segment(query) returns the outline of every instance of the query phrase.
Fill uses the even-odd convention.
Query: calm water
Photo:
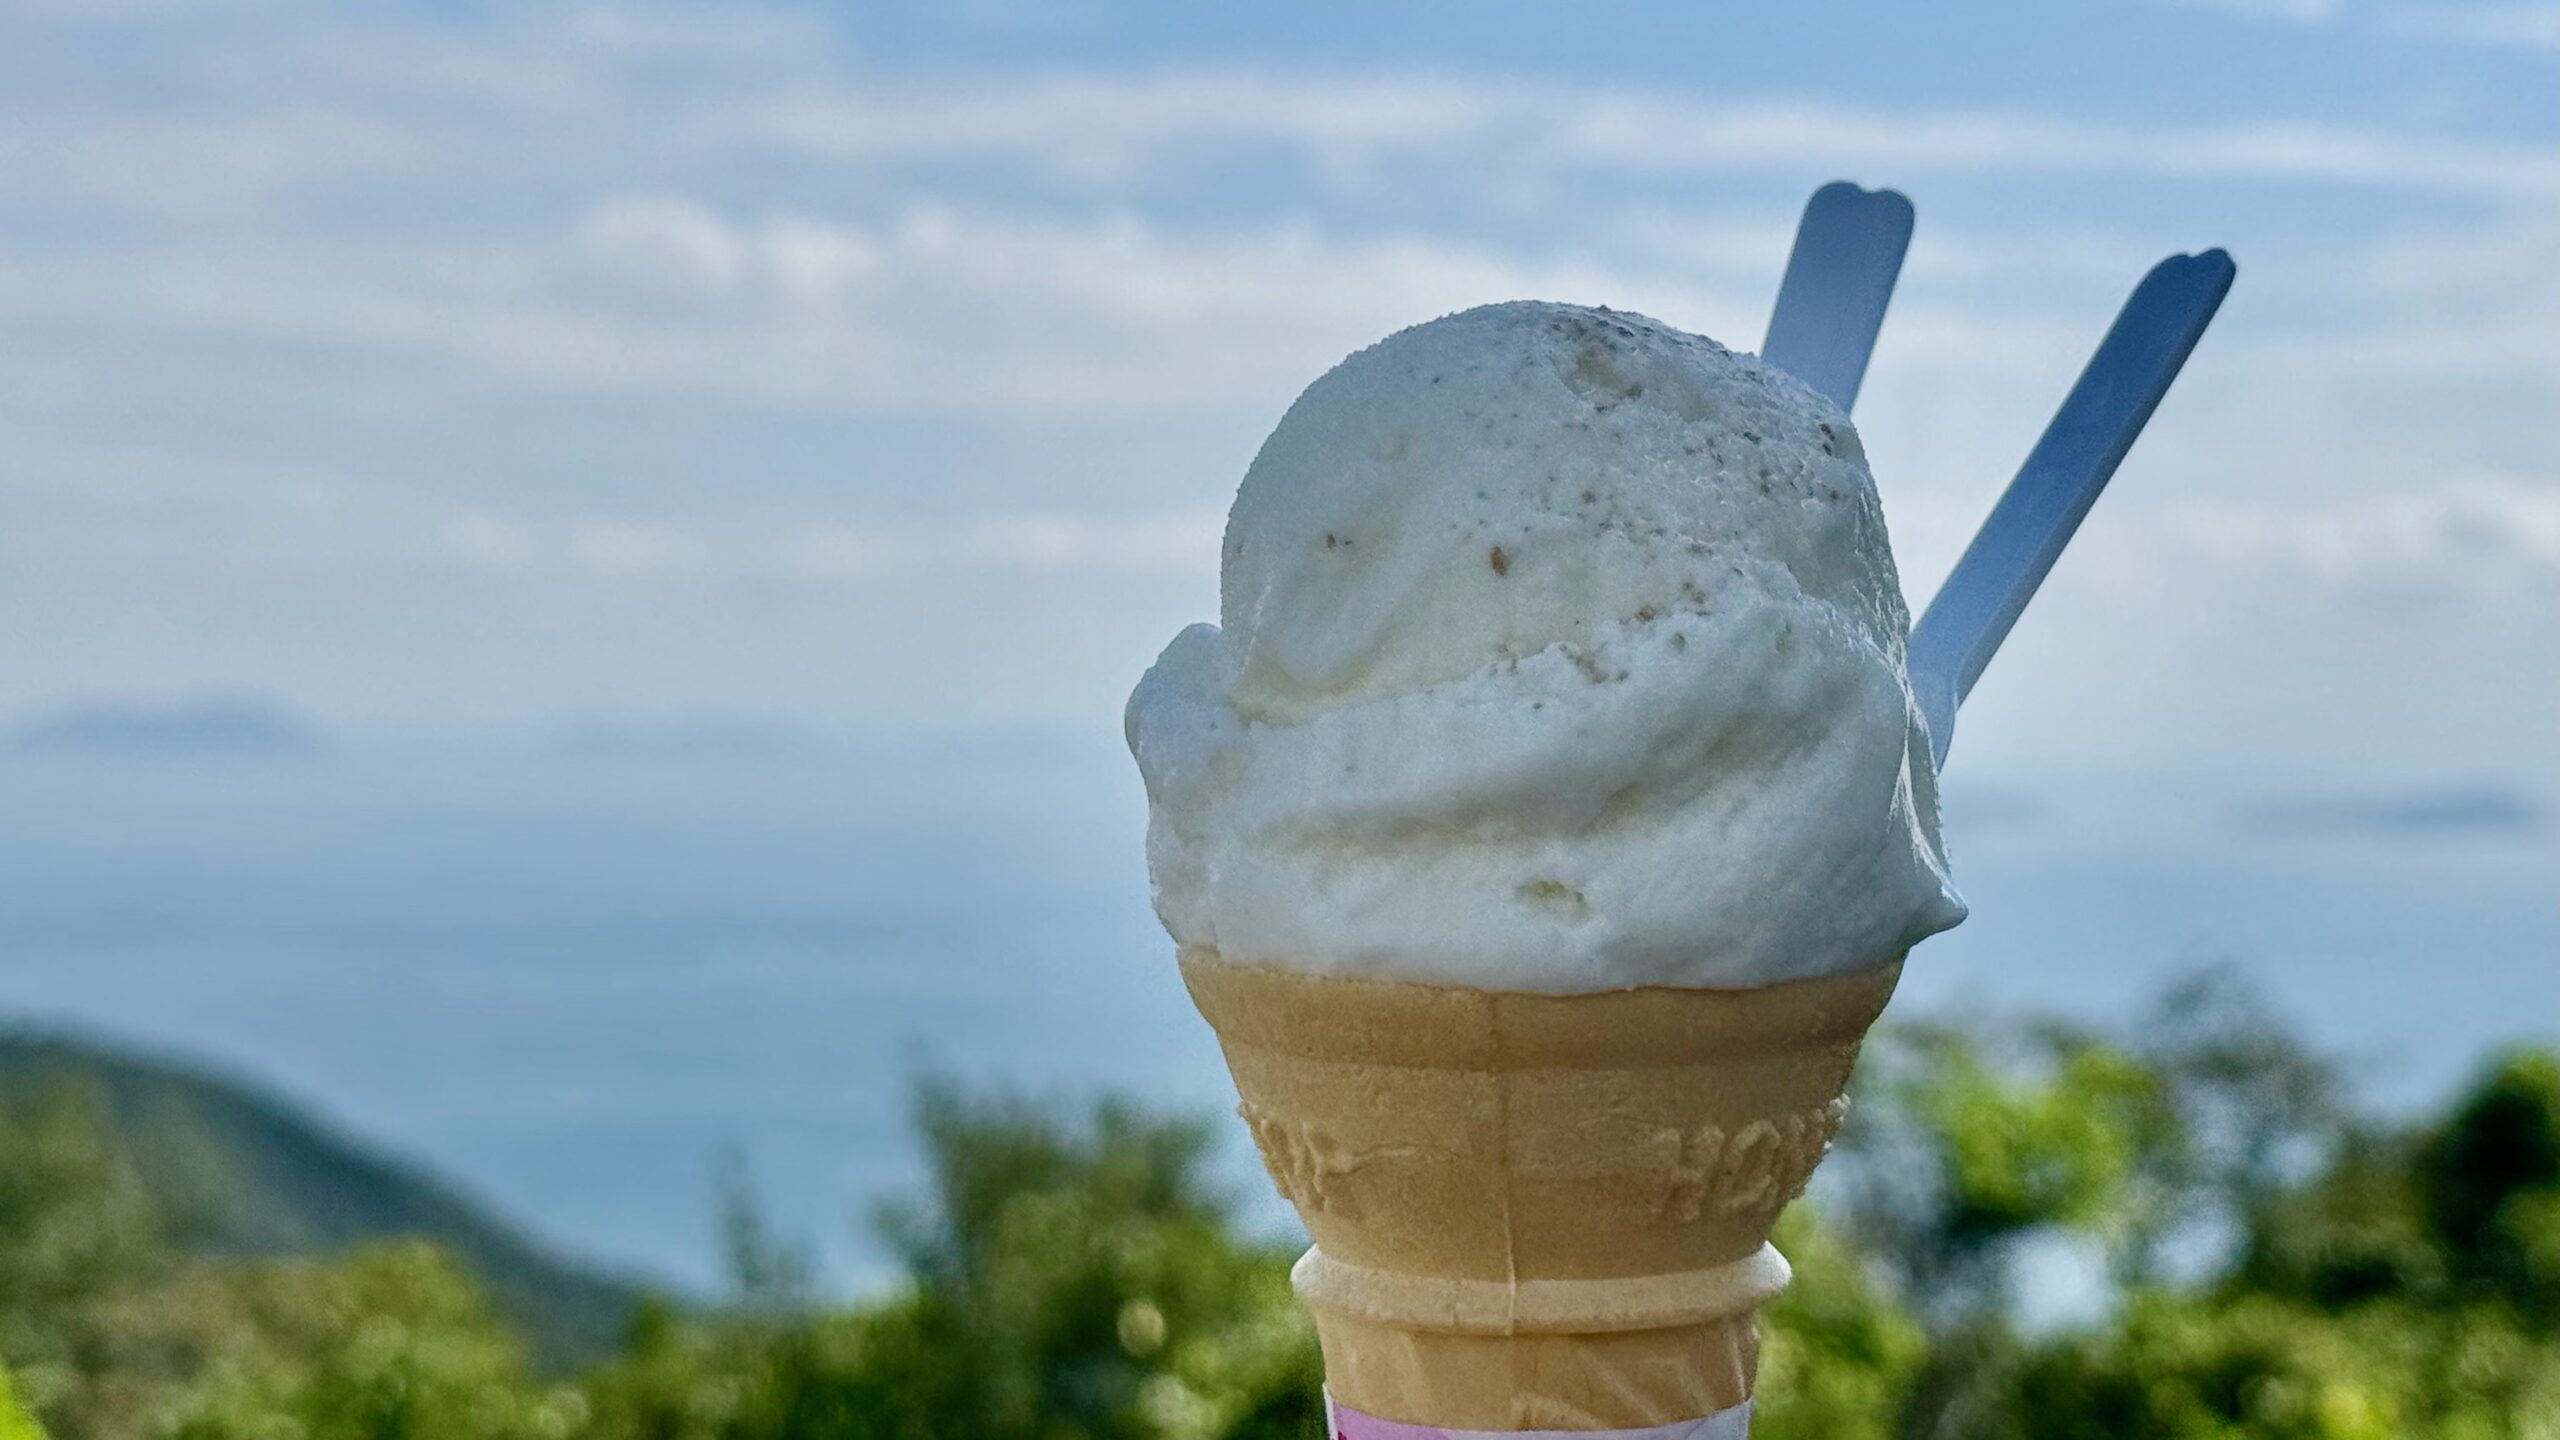
[[[1143,894],[1138,787],[1112,734],[812,747],[759,738],[672,746],[377,745],[291,761],[0,755],[0,1015],[61,1021],[211,1059],[295,1098],[351,1131],[440,1167],[563,1246],[696,1286],[713,1282],[709,1178],[723,1153],[741,1153],[781,1224],[819,1241],[837,1279],[857,1284],[880,1273],[860,1218],[869,1200],[915,1179],[902,1121],[906,1078],[927,1065],[1063,1094],[1114,1088],[1182,1106],[1228,1103],[1212,1039],[1189,1012]],[[1916,956],[1897,1009],[1973,1004],[2054,1008],[2099,1020],[2129,1013],[2170,974],[2216,956],[2236,961],[2319,1043],[2349,1053],[2367,1099],[2395,1107],[2437,1099],[2497,1040],[2550,1036],[2560,1010],[2560,914],[2551,837],[2530,825],[2381,834],[2255,833],[2229,824],[2215,786],[2120,781],[2064,784],[2034,801],[1955,788],[1949,830],[1975,917]]]

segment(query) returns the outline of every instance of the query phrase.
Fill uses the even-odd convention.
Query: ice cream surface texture
[[[1574,993],[1644,986],[1741,987],[1882,965],[1965,914],[1947,880],[1928,746],[1903,668],[1908,623],[1872,477],[1846,414],[1787,375],[1701,338],[1622,311],[1520,301],[1470,310],[1408,329],[1352,356],[1307,388],[1267,440],[1242,481],[1224,536],[1220,626],[1195,625],[1175,637],[1130,699],[1126,730],[1150,797],[1149,862],[1158,913],[1176,941],[1242,963],[1490,989]]]

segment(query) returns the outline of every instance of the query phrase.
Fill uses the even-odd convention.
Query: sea
[[[234,751],[127,744],[0,749],[0,1023],[64,1028],[210,1065],[291,1101],[351,1137],[434,1170],[555,1248],[690,1294],[718,1293],[720,1177],[742,1175],[777,1229],[811,1247],[830,1286],[859,1292],[893,1275],[869,1216],[925,1179],[907,1119],[915,1082],[929,1073],[1073,1106],[1107,1093],[1212,1116],[1233,1105],[1212,1037],[1189,1009],[1144,884],[1142,793],[1117,735],[1107,729],[849,737],[718,725],[507,736],[382,737]],[[2049,1013],[2122,1028],[2179,975],[2227,966],[2344,1070],[2364,1104],[2402,1114],[2443,1102],[2500,1045],[2551,1044],[2560,1021],[2560,848],[2539,812],[2445,805],[2347,811],[2235,809],[2212,777],[2071,776],[2028,788],[1950,784],[1946,828],[1972,918],[1913,955],[1894,1014]],[[1231,1128],[1223,1165],[1251,1224],[1286,1229]]]

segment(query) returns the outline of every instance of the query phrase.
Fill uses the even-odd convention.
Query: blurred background
[[[1261,437],[1303,385],[1354,347],[1459,306],[1523,296],[1612,304],[1754,348],[1806,194],[1837,176],[1908,191],[1920,222],[1858,415],[1915,605],[1930,594],[2142,270],[2168,252],[2225,245],[2242,273],[2217,325],[1969,708],[1947,784],[1947,840],[1974,917],[1913,957],[1865,1134],[1799,1224],[1809,1279],[1773,1364],[1861,1379],[1764,1433],[1999,1433],[1982,1405],[2123,1378],[2124,1405],[2065,1433],[2439,1433],[2558,1423],[2545,1300],[2560,1294],[2550,1056],[2560,999],[2554,620],[2560,613],[2560,5],[2369,0],[2126,0],[2081,6],[1304,5],[1268,12],[1100,1],[704,6],[19,0],[0,8],[0,1086],[0,1359],[60,1434],[402,1433],[920,1434],[1297,1434],[1311,1361],[1277,1278],[1292,1224],[1220,1116],[1229,1085],[1147,905],[1141,792],[1118,735],[1126,689],[1179,625],[1213,615],[1222,510]],[[1077,1249],[1007,1208],[1022,1195],[1078,1196],[1100,1271],[995,1279]],[[2403,1308],[2328,1339],[2300,1318],[2373,1297]],[[912,1384],[886,1355],[1011,1355]],[[326,1351],[370,1313],[393,1329],[367,1361]],[[1124,1266],[1138,1232],[1169,1271]]]

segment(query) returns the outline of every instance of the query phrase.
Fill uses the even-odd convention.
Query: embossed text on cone
[[[1321,976],[1236,964],[1197,947],[1183,952],[1182,971],[1197,1006],[1217,1031],[1258,1148],[1316,1242],[1293,1275],[1318,1324],[1332,1397],[1363,1413],[1407,1423],[1485,1430],[1636,1428],[1705,1416],[1748,1398],[1756,1370],[1755,1311],[1787,1281],[1787,1265],[1765,1242],[1777,1214],[1802,1188],[1839,1125],[1856,1050],[1899,977],[1899,961],[1844,976],[1741,990],[1649,988],[1585,995],[1528,994]]]

